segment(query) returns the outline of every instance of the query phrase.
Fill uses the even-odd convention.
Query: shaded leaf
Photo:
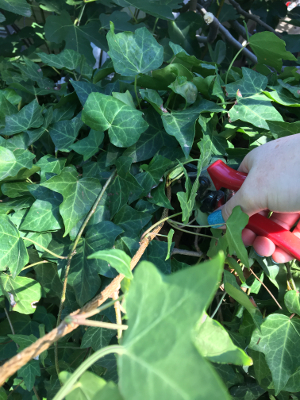
[[[24,16],[25,17],[30,17],[31,15],[31,6],[25,1],[27,0],[0,0],[0,8],[7,11]]]
[[[70,147],[79,154],[83,154],[83,160],[85,161],[92,157],[94,155],[99,151],[99,147],[101,144],[104,138],[104,133],[91,129],[88,136],[85,138],[71,145]]]

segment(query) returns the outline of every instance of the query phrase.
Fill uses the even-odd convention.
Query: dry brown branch
[[[23,366],[27,364],[32,359],[40,354],[47,349],[61,338],[76,329],[79,325],[73,322],[68,324],[63,320],[58,326],[46,335],[39,339],[34,343],[13,357],[0,367],[0,387],[4,384],[7,379],[15,373]],[[95,309],[97,308],[113,295],[119,288],[124,275],[120,273],[104,290],[81,309],[74,311],[70,316],[80,315]],[[140,243],[140,247],[134,256],[131,261],[131,271],[136,266],[148,246],[161,229],[164,223],[163,221],[162,223],[155,227],[155,229],[144,237]],[[168,216],[168,209],[164,209],[162,216],[162,220]],[[167,188],[167,195],[170,201],[171,195],[171,189],[169,185]]]

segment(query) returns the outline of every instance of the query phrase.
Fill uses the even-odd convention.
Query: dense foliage
[[[101,323],[117,323],[112,304],[93,317],[94,325],[82,324],[58,342],[56,360],[54,344],[20,368],[0,387],[0,399],[119,399],[240,399],[300,399],[300,337],[299,263],[277,265],[269,258],[261,258],[242,244],[241,233],[249,218],[237,207],[228,221],[226,232],[207,226],[207,215],[200,210],[198,178],[202,170],[219,158],[235,169],[250,150],[273,139],[299,132],[300,80],[297,56],[300,46],[299,35],[273,33],[281,18],[289,16],[291,25],[300,26],[300,6],[289,12],[282,1],[194,1],[184,4],[179,0],[27,0],[0,0],[0,19],[4,34],[0,42],[0,337],[0,365],[53,330],[60,321],[59,308],[63,305],[61,317],[67,324],[73,321],[68,315],[88,303],[120,273],[126,275],[121,284],[123,325],[129,326],[118,341],[116,330],[104,328]],[[170,217],[159,234],[148,246],[132,275],[129,262],[138,249],[142,234],[160,220],[167,209]],[[222,24],[205,24],[201,7],[214,14]],[[266,24],[250,28],[252,20],[243,11],[256,15]],[[93,52],[95,46],[102,49],[96,62]]]

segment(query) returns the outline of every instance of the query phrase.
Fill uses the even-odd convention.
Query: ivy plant
[[[228,399],[245,400],[268,399],[300,399],[300,336],[299,261],[277,265],[269,258],[258,257],[251,247],[245,248],[240,234],[249,220],[239,207],[235,208],[223,231],[207,224],[207,213],[201,211],[200,176],[217,159],[236,169],[249,151],[272,140],[299,132],[300,79],[298,62],[299,36],[278,29],[279,20],[289,17],[289,24],[298,27],[300,23],[299,7],[286,6],[281,0],[202,1],[158,0],[0,0],[0,385],[0,399],[76,399],[145,400],[168,399]]]

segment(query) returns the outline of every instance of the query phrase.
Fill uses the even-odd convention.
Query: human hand
[[[267,216],[269,210],[274,212],[271,218],[277,223],[283,226],[287,229],[291,228],[300,216],[300,158],[299,154],[300,144],[300,134],[281,138],[268,143],[253,150],[245,157],[238,170],[248,174],[243,184],[237,193],[226,203],[222,209],[210,215],[208,219],[210,224],[224,223],[229,217],[234,207],[239,205],[244,212],[250,216],[259,212]],[[257,237],[252,231],[245,229],[242,235],[245,245],[253,245],[256,252],[263,256],[272,256],[275,262],[285,262],[293,258],[277,247],[268,239],[264,237]],[[300,225],[293,232],[299,236],[300,229]]]

